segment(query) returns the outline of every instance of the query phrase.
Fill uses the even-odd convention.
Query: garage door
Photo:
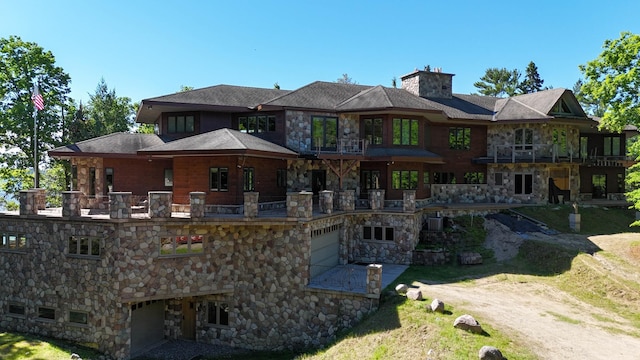
[[[154,300],[150,301],[140,302],[132,305],[131,332],[131,350],[132,354],[138,354],[154,345],[158,344],[164,340],[164,300]]]
[[[340,225],[333,225],[324,228],[313,230],[311,240],[311,277],[314,277],[339,264],[339,235]]]

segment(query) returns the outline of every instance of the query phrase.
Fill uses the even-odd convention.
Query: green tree
[[[518,85],[518,88],[523,94],[536,92],[542,90],[543,90],[542,84],[545,82],[541,79],[536,65],[532,60],[526,68],[524,80]]]
[[[41,163],[46,151],[60,143],[63,123],[60,117],[62,106],[66,101],[69,90],[70,77],[62,68],[55,65],[55,58],[50,51],[46,51],[36,43],[23,41],[20,37],[12,36],[8,38],[0,38],[0,142],[3,155],[0,159],[0,186],[4,192],[16,196],[15,187],[6,184],[19,184],[23,188],[27,186],[38,186],[38,171],[36,171],[35,183],[26,179],[35,175],[29,171],[14,173],[7,169],[33,169],[35,157],[37,165]],[[44,109],[35,112],[31,99],[34,81],[38,83],[39,91],[44,101]],[[34,136],[34,114],[36,119],[36,136]],[[37,139],[36,156],[34,155],[34,143]],[[25,178],[16,179],[17,175]]]
[[[347,73],[344,73],[341,77],[336,80],[337,83],[346,84],[357,84],[356,80],[355,82],[351,77],[349,77]]]
[[[604,112],[600,126],[615,131],[622,131],[625,125],[631,125],[640,126],[640,35],[624,31],[618,39],[605,41],[602,53],[595,59],[579,67],[584,76],[585,80],[581,87],[582,93],[589,99],[599,104],[605,104]]]
[[[500,97],[517,95],[518,91],[519,81],[521,75],[519,70],[515,69],[511,70],[504,68],[488,68],[486,71],[484,76],[478,81],[473,84],[478,90],[480,94],[488,96],[496,96]]]
[[[79,138],[71,139],[75,142],[105,135],[117,132],[128,132],[134,127],[134,121],[135,109],[129,97],[118,97],[114,89],[109,89],[103,77],[98,85],[94,94],[90,94],[90,100],[86,107],[82,110],[82,116],[84,123],[80,124]]]
[[[572,88],[574,95],[580,104],[587,113],[593,116],[602,117],[604,113],[605,108],[603,104],[599,103],[595,100],[592,99],[582,91],[583,79],[578,79]]]
[[[194,90],[194,87],[190,86],[182,85],[181,84],[179,92],[184,92]]]

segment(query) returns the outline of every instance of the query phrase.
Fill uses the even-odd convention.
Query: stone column
[[[406,212],[415,212],[416,208],[416,191],[414,190],[404,190],[403,193],[403,211]]]
[[[319,203],[321,213],[330,214],[333,212],[333,204],[334,192],[329,190],[325,190],[320,192],[320,198]]]
[[[79,191],[62,191],[62,217],[68,217],[81,216],[81,205],[80,203],[83,193]]]
[[[313,196],[312,192],[303,191],[298,193],[292,192],[287,193],[287,216],[295,218],[312,218]]]
[[[172,213],[172,191],[154,191],[152,192],[148,192],[148,199],[149,203],[148,214],[150,218],[170,218]]]
[[[131,217],[131,204],[132,192],[112,192],[108,194],[109,198],[109,213],[111,219],[127,219]]]
[[[205,196],[206,196],[205,192],[190,192],[190,218],[203,218],[205,215]]]
[[[19,215],[37,215],[38,213],[37,199],[38,191],[34,189],[32,190],[21,190],[19,193]]]
[[[244,218],[255,218],[258,216],[259,208],[258,210],[259,198],[259,192],[244,192]]]
[[[45,210],[46,208],[46,189],[42,188],[34,188],[36,189],[32,189],[37,191],[36,200],[36,205],[38,210]]]
[[[385,190],[381,189],[371,189],[373,190],[369,190],[369,196],[370,208],[373,210],[380,210],[384,208],[385,194]]]
[[[367,294],[381,295],[382,287],[382,264],[369,264],[367,267]]]
[[[355,190],[343,190],[338,193],[338,205],[337,203],[338,210],[345,211],[351,211],[355,210]]]

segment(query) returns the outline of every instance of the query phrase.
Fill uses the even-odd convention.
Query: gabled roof
[[[135,156],[139,150],[148,147],[160,145],[166,142],[156,134],[146,134],[118,132],[60,147],[48,151],[48,154],[53,157],[79,156],[84,157],[93,157],[91,156],[106,157],[114,156],[121,157],[124,155]]]
[[[154,123],[163,111],[194,111],[199,110],[232,111],[247,111],[262,103],[291,92],[286,90],[272,89],[226,85],[217,85],[214,86],[171,94],[142,100],[137,116],[137,121],[143,123]]]
[[[496,112],[495,121],[514,120],[524,120],[551,119],[557,117],[573,117],[586,118],[587,116],[570,90],[560,88],[525,94],[499,100],[496,104]],[[555,113],[554,110],[560,102],[566,104],[570,112]]]
[[[225,128],[188,137],[162,144],[142,149],[138,153],[142,155],[149,155],[173,157],[174,156],[197,155],[219,155],[242,154],[253,154],[254,156],[277,157],[297,157],[297,153],[283,147],[249,134],[234,130]]]

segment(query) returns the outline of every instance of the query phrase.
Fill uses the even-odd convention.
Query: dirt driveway
[[[506,275],[497,275],[490,277],[476,280],[472,283],[430,284],[427,280],[416,284],[420,286],[424,295],[429,299],[437,298],[476,317],[481,323],[486,322],[495,328],[526,344],[542,359],[562,359],[566,360],[603,359],[640,359],[640,338],[630,336],[625,333],[638,333],[639,329],[635,328],[627,320],[585,303],[555,288],[539,283],[518,282],[514,276]],[[503,260],[516,253],[509,246],[518,246],[521,241],[511,238],[518,235],[506,231],[501,236],[510,238],[504,241],[496,238],[503,229],[498,224],[488,224],[488,232],[494,232],[490,246],[498,246]],[[569,233],[565,238],[556,238],[552,241],[573,241]],[[606,236],[598,236],[596,242],[607,242]],[[636,240],[640,240],[640,234],[635,235]],[[564,236],[560,234],[553,237]]]

